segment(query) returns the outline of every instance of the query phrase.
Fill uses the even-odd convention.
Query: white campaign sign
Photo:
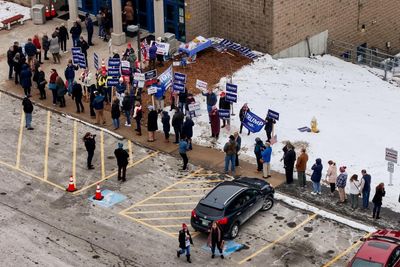
[[[135,73],[134,76],[134,80],[141,81],[145,81],[145,74],[143,73]]]
[[[208,86],[208,83],[197,79],[196,82],[196,88],[203,91],[206,91]]]
[[[194,104],[190,104],[188,105],[189,111],[195,111],[200,110],[200,103],[192,103]]]
[[[155,94],[157,91],[157,87],[149,87],[147,90],[149,95]]]
[[[162,55],[168,55],[169,53],[170,44],[168,43],[158,42],[154,42],[156,43],[157,51],[156,53]],[[150,45],[150,47],[151,47],[154,41],[152,41]]]

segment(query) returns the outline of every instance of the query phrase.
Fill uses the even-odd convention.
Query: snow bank
[[[0,26],[2,29],[3,25],[1,22],[2,21],[18,14],[24,15],[23,21],[31,19],[31,17],[30,8],[22,6],[18,4],[10,2],[0,0]]]
[[[236,114],[231,121],[231,130],[221,129],[220,139],[216,142],[210,137],[211,133],[206,110],[205,97],[197,96],[196,100],[202,103],[202,116],[194,120],[196,124],[194,136],[194,142],[202,145],[222,148],[229,135],[239,128],[239,109],[244,103],[248,103],[251,111],[264,118],[269,108],[280,113],[280,121],[276,123],[275,132],[278,137],[278,143],[273,146],[272,169],[284,173],[281,161],[283,141],[289,140],[296,145],[297,154],[302,145],[307,146],[309,156],[308,169],[312,166],[316,158],[322,158],[325,172],[328,160],[336,161],[338,167],[346,164],[349,177],[353,174],[361,175],[361,170],[365,168],[372,177],[372,185],[371,200],[377,183],[384,182],[386,186],[386,195],[382,204],[400,213],[400,204],[398,198],[400,191],[400,178],[396,163],[393,181],[395,186],[388,186],[389,176],[385,159],[385,146],[400,150],[400,127],[397,123],[400,117],[400,89],[380,79],[366,69],[330,56],[319,57],[315,59],[297,58],[274,60],[268,54],[233,74],[233,83],[238,85],[238,103],[233,106]],[[257,136],[266,141],[266,135],[264,131],[248,136],[246,128],[242,135],[242,153],[253,158],[254,140]],[[304,126],[310,127],[310,122],[314,115],[317,120],[320,133],[301,133],[297,129]],[[226,79],[222,78],[219,87],[224,90]]]

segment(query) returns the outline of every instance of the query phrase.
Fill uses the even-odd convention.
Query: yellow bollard
[[[313,117],[311,121],[311,131],[314,133],[318,133],[319,131],[317,125],[317,121],[315,117]]]

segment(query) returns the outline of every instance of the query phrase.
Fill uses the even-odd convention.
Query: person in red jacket
[[[41,60],[41,45],[40,40],[37,34],[35,34],[33,38],[32,42],[36,48],[37,49],[36,54],[36,58],[40,64],[43,64]]]

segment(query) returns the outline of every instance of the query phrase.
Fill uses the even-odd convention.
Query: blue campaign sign
[[[277,120],[279,120],[279,113],[275,111],[268,109],[267,117],[270,118]]]
[[[258,132],[262,129],[265,124],[265,121],[253,113],[249,111],[247,112],[246,113],[243,122],[243,124],[249,131],[254,133]]]
[[[95,52],[94,55],[94,66],[96,70],[99,69],[99,59],[97,54]]]
[[[223,249],[223,255],[228,256],[233,253],[240,250],[245,246],[242,244],[237,243],[231,240],[228,241],[225,241],[225,243]],[[202,248],[203,250],[208,252],[210,251],[210,247],[206,244],[202,246]],[[216,250],[215,253],[216,256],[220,256],[219,250]]]
[[[180,92],[184,92],[185,88],[185,85],[181,83],[176,83],[176,81],[173,85],[173,90],[176,91]]]
[[[172,68],[172,64],[168,69],[163,72],[158,78],[160,81],[162,86],[166,89],[168,89],[172,84],[173,73]]]
[[[109,67],[113,68],[116,68],[120,66],[121,62],[119,58],[109,58],[108,63],[108,67],[111,68]]]
[[[238,86],[233,84],[227,83],[226,86],[226,91],[229,92],[236,94],[237,94],[237,90]]]
[[[174,74],[174,80],[177,82],[186,83],[187,75],[182,73],[176,72]]]
[[[108,71],[108,76],[117,77],[121,76],[120,75],[120,71],[119,68],[117,68],[113,69],[115,68],[109,68]]]
[[[146,80],[151,80],[157,77],[157,70],[152,70],[150,71],[149,71],[145,73],[145,80],[148,81]]]
[[[81,59],[80,58],[78,55],[73,55],[72,60],[73,60],[73,64],[76,65],[78,65]]]
[[[237,103],[237,94],[229,93],[227,91],[226,96],[226,101],[229,102]]]
[[[230,117],[230,110],[226,109],[220,109],[218,110],[219,114],[219,118],[222,119],[229,119]]]
[[[119,84],[119,78],[108,78],[107,81],[107,85],[108,87],[113,86],[115,86]]]
[[[102,190],[101,192],[104,198],[101,200],[94,200],[92,196],[87,199],[103,207],[109,208],[116,204],[125,200],[126,198],[127,197],[123,195],[106,189],[107,190]]]
[[[85,61],[80,61],[78,64],[81,69],[86,69],[87,66]]]
[[[79,47],[75,47],[71,48],[71,51],[73,55],[77,53],[81,53],[81,48]]]

